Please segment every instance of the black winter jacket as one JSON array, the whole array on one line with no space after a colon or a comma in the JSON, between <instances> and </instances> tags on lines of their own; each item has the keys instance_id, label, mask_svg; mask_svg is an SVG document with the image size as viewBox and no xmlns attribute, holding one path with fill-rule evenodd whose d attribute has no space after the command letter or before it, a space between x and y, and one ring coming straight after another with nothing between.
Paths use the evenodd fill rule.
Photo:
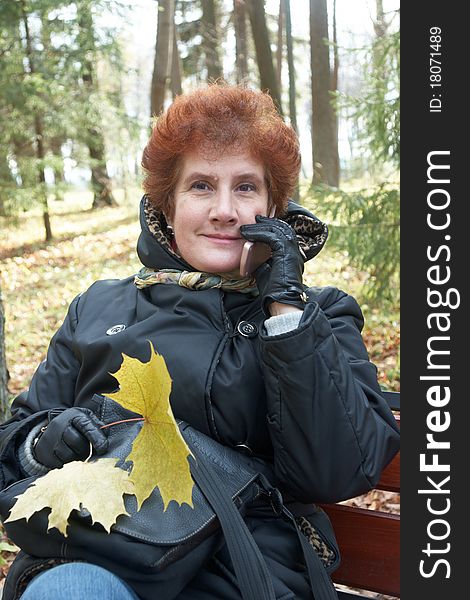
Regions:
<instances>
[{"instance_id":1,"label":"black winter jacket","mask_svg":"<svg viewBox=\"0 0 470 600\"><path fill-rule=\"evenodd\" d=\"M170 401L175 416L229 446L242 449L273 462L277 483L287 496L304 503L338 501L366 492L376 484L384 467L398 451L399 435L394 419L378 386L375 367L369 360L361 335L363 319L359 306L350 295L331 287L309 289L306 307L298 329L269 338L263 330L264 319L259 300L247 294L216 289L194 291L175 285L155 285L138 291L130 277L123 280L98 281L72 301L63 324L52 339L47 356L34 375L29 390L16 398L12 406L12 417L0 430L0 485L1 489L25 476L17 457L18 448L32 427L43 419L50 409L78 405L92 408L97 396L115 391L117 383L112 375L120 366L123 353L147 362L150 356L149 340L165 360L173 383ZM188 268L162 241L145 198L141 205L141 233L138 244L138 253L144 265L155 268ZM305 218L318 222L303 208L291 203L287 220L296 226ZM316 254L322 246L318 237L311 239L309 256Z\"/></svg>"}]
</instances>

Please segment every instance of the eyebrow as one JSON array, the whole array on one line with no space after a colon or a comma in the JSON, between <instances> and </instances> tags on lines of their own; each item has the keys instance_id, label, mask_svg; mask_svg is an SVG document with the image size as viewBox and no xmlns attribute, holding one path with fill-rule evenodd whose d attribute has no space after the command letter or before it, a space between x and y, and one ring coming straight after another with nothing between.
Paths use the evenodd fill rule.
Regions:
<instances>
[{"instance_id":1,"label":"eyebrow","mask_svg":"<svg viewBox=\"0 0 470 600\"><path fill-rule=\"evenodd\" d=\"M207 172L191 172L184 180L184 184L189 184L190 181L201 179L217 180L219 178L215 175ZM266 183L265 178L262 178L257 174L253 172L244 172L240 173L236 173L234 177L235 180L251 180L256 182L259 184Z\"/></svg>"}]
</instances>

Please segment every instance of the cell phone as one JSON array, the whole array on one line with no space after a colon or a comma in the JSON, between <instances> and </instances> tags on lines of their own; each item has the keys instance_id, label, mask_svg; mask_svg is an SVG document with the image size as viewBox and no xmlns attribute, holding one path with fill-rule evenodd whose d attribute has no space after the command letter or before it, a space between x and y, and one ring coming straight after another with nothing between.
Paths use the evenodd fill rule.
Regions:
<instances>
[{"instance_id":1,"label":"cell phone","mask_svg":"<svg viewBox=\"0 0 470 600\"><path fill-rule=\"evenodd\" d=\"M242 277L247 277L253 274L256 269L263 263L267 261L271 256L271 248L267 244L260 242L256 242L246 241L243 247L240 262L240 273ZM275 211L275 207L273 207L268 217L270 218L274 217Z\"/></svg>"}]
</instances>

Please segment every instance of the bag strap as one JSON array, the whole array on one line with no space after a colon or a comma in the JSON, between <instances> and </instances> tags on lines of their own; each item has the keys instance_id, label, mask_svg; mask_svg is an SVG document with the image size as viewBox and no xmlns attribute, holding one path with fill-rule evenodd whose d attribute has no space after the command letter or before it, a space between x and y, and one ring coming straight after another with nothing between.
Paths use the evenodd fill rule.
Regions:
<instances>
[{"instance_id":1,"label":"bag strap","mask_svg":"<svg viewBox=\"0 0 470 600\"><path fill-rule=\"evenodd\" d=\"M294 516L285 506L280 491L272 485L265 475L260 472L259 477L260 483L270 502L274 513L291 523L295 528L303 554L313 595L316 600L338 600L337 592L332 581L316 551L301 532L298 526Z\"/></svg>"},{"instance_id":2,"label":"bag strap","mask_svg":"<svg viewBox=\"0 0 470 600\"><path fill-rule=\"evenodd\" d=\"M322 563L317 553L300 530L296 522L294 517L287 508L283 507L283 515L290 520L291 520L295 527L303 553L309 577L311 588L314 593L314 598L321 600L338 600L338 596L336 590L330 577Z\"/></svg>"},{"instance_id":3,"label":"bag strap","mask_svg":"<svg viewBox=\"0 0 470 600\"><path fill-rule=\"evenodd\" d=\"M218 480L217 474L209 469L203 460L199 459L197 463L197 468L192 469L192 475L214 510L218 518L224 534L226 543L231 557L241 594L244 600L275 600L275 595L271 577L265 561L259 549L244 520L231 499L223 493L224 486Z\"/></svg>"},{"instance_id":4,"label":"bag strap","mask_svg":"<svg viewBox=\"0 0 470 600\"><path fill-rule=\"evenodd\" d=\"M208 468L204 460L199 459L196 468L191 471L196 482L216 513L222 528L227 546L231 557L241 594L244 600L276 600L271 577L265 561L258 546L241 515L230 497L223 493L224 487L216 473ZM270 484L269 480L261 472L257 477L261 484L263 491L268 497L275 513L292 523L295 529L302 549L313 594L316 600L337 600L338 596L331 579L316 552L299 529L292 513L284 506L280 492Z\"/></svg>"}]
</instances>

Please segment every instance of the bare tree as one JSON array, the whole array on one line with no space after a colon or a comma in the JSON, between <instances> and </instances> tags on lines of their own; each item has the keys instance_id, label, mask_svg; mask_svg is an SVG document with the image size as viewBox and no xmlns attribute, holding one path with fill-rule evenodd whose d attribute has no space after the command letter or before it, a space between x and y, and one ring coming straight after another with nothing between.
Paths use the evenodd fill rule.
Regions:
<instances>
[{"instance_id":1,"label":"bare tree","mask_svg":"<svg viewBox=\"0 0 470 600\"><path fill-rule=\"evenodd\" d=\"M384 37L388 29L388 25L386 21L385 16L383 5L383 0L376 0L376 18L374 22L374 30L377 37Z\"/></svg>"},{"instance_id":2,"label":"bare tree","mask_svg":"<svg viewBox=\"0 0 470 600\"><path fill-rule=\"evenodd\" d=\"M248 11L255 45L256 55L260 77L260 88L268 91L277 106L280 113L282 114L282 106L280 92L273 64L273 60L264 6L264 0L247 0Z\"/></svg>"},{"instance_id":3,"label":"bare tree","mask_svg":"<svg viewBox=\"0 0 470 600\"><path fill-rule=\"evenodd\" d=\"M173 40L174 24L174 0L159 0L158 7L158 19L155 51L154 66L151 85L151 117L159 115L163 110L166 91L172 63Z\"/></svg>"},{"instance_id":4,"label":"bare tree","mask_svg":"<svg viewBox=\"0 0 470 600\"><path fill-rule=\"evenodd\" d=\"M339 163L338 144L334 111L330 88L331 77L329 57L327 0L310 0L311 67L312 105L312 131L313 183L325 183L336 188L339 184Z\"/></svg>"},{"instance_id":5,"label":"bare tree","mask_svg":"<svg viewBox=\"0 0 470 600\"><path fill-rule=\"evenodd\" d=\"M333 46L333 68L331 74L330 89L333 94L336 94L338 90L339 57L338 50L336 11L336 0L333 0L332 11L333 11L332 18ZM336 108L333 112L333 115L335 131L335 135L336 141L338 138L338 114Z\"/></svg>"},{"instance_id":6,"label":"bare tree","mask_svg":"<svg viewBox=\"0 0 470 600\"><path fill-rule=\"evenodd\" d=\"M43 121L42 116L37 110L33 117L34 122L35 142L35 150L38 161L38 179L40 188L41 200L43 207L43 220L45 231L45 238L47 242L53 238L50 220L47 195L45 184L45 177L43 164L45 155L44 146L44 142ZM26 45L26 49L27 69L30 74L34 74L36 69L35 65L33 47L26 8L24 0L21 0L21 12Z\"/></svg>"},{"instance_id":7,"label":"bare tree","mask_svg":"<svg viewBox=\"0 0 470 600\"><path fill-rule=\"evenodd\" d=\"M247 17L246 12L246 6L244 0L234 0L234 6L233 11L236 48L236 80L238 84L246 80L248 76L248 53L247 32L246 21Z\"/></svg>"},{"instance_id":8,"label":"bare tree","mask_svg":"<svg viewBox=\"0 0 470 600\"><path fill-rule=\"evenodd\" d=\"M181 61L178 49L178 40L176 24L173 19L173 45L171 67L171 90L173 99L178 95L182 95L182 80L181 71L182 73Z\"/></svg>"},{"instance_id":9,"label":"bare tree","mask_svg":"<svg viewBox=\"0 0 470 600\"><path fill-rule=\"evenodd\" d=\"M208 81L212 81L218 79L223 78L223 73L222 64L219 53L219 46L218 23L215 0L202 0L202 10L201 31L203 39L203 45L205 52Z\"/></svg>"},{"instance_id":10,"label":"bare tree","mask_svg":"<svg viewBox=\"0 0 470 600\"><path fill-rule=\"evenodd\" d=\"M285 4L285 13L286 35L287 56L289 81L289 107L290 121L292 126L298 134L297 116L296 111L296 84L294 60L293 45L292 30L290 4L290 0L282 0Z\"/></svg>"},{"instance_id":11,"label":"bare tree","mask_svg":"<svg viewBox=\"0 0 470 600\"><path fill-rule=\"evenodd\" d=\"M279 0L278 26L277 35L276 63L276 72L278 84L279 89L281 94L282 86L282 68L284 45L284 33L285 11L285 0Z\"/></svg>"},{"instance_id":12,"label":"bare tree","mask_svg":"<svg viewBox=\"0 0 470 600\"><path fill-rule=\"evenodd\" d=\"M298 129L296 109L296 85L294 59L292 31L291 17L290 4L290 0L281 0L284 4L286 38L289 86L289 113L291 125L298 134ZM300 201L299 183L297 183L293 198L296 202Z\"/></svg>"},{"instance_id":13,"label":"bare tree","mask_svg":"<svg viewBox=\"0 0 470 600\"><path fill-rule=\"evenodd\" d=\"M85 133L85 142L88 147L91 163L91 180L93 192L93 208L105 206L116 206L117 204L112 192L111 181L107 169L104 138L99 116L90 107L87 117L88 122ZM90 58L95 52L95 40L93 19L89 0L81 0L77 6L79 32L77 36L77 41L82 55L81 68L81 79L89 97L97 88L97 84L94 71L94 66Z\"/></svg>"}]
</instances>

